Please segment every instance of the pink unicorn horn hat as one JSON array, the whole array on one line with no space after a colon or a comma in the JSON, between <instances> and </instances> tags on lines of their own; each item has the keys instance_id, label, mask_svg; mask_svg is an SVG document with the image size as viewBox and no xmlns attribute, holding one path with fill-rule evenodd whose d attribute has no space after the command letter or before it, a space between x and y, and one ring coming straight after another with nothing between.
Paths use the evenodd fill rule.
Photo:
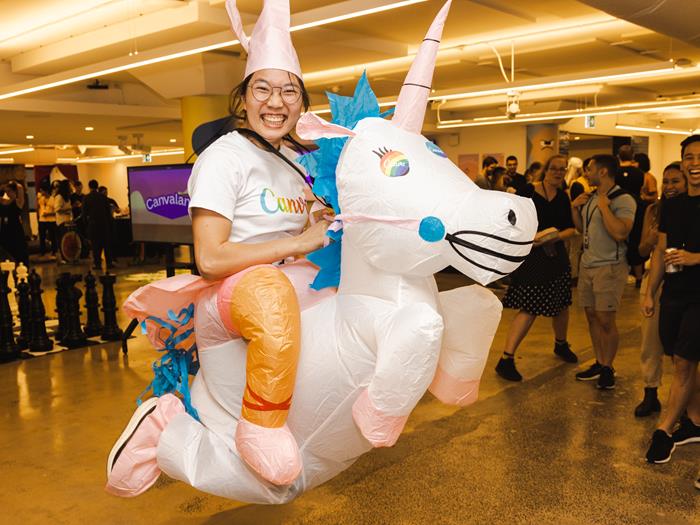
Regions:
<instances>
[{"instance_id":1,"label":"pink unicorn horn hat","mask_svg":"<svg viewBox=\"0 0 700 525\"><path fill-rule=\"evenodd\" d=\"M245 34L239 12L235 0L226 0L226 8L231 22L232 28L248 55L245 73L246 78L256 72L265 69L278 69L295 74L298 78L302 78L301 69L297 55L292 43L290 33L290 9L288 0L265 0L262 12L257 21L250 37Z\"/></svg>"},{"instance_id":2,"label":"pink unicorn horn hat","mask_svg":"<svg viewBox=\"0 0 700 525\"><path fill-rule=\"evenodd\" d=\"M448 0L435 18L423 41L407 75L400 92L392 122L398 126L408 131L420 133L423 125L428 98L431 91L431 86L437 54L444 26L452 0Z\"/></svg>"}]
</instances>

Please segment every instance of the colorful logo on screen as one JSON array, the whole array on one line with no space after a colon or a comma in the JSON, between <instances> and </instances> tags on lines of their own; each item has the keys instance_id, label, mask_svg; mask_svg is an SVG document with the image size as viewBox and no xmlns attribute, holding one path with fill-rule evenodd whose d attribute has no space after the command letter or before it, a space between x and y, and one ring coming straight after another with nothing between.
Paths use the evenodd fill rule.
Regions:
<instances>
[{"instance_id":1,"label":"colorful logo on screen","mask_svg":"<svg viewBox=\"0 0 700 525\"><path fill-rule=\"evenodd\" d=\"M147 198L145 204L148 211L157 215L170 219L176 219L187 215L190 200L187 194L183 194L175 192L173 193Z\"/></svg>"}]
</instances>

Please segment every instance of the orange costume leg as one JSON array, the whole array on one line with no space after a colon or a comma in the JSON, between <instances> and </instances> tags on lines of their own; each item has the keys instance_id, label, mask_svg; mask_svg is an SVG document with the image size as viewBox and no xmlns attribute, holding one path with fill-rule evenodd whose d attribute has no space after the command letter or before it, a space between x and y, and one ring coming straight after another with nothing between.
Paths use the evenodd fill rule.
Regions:
<instances>
[{"instance_id":1,"label":"orange costume leg","mask_svg":"<svg viewBox=\"0 0 700 525\"><path fill-rule=\"evenodd\" d=\"M295 290L287 277L277 268L270 266L261 266L248 271L232 287L228 301L228 313L231 324L248 342L246 370L247 387L244 394L241 417L236 432L236 446L239 454L250 467L269 482L279 485L292 483L301 471L301 459L297 444L286 424L287 417L291 404L301 343L300 310Z\"/></svg>"}]
</instances>

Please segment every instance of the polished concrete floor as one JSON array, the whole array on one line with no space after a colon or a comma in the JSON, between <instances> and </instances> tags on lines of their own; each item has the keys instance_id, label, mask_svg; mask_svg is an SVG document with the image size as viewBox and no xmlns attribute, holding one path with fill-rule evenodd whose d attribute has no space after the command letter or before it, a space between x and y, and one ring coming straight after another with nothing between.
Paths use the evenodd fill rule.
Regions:
<instances>
[{"instance_id":1,"label":"polished concrete floor","mask_svg":"<svg viewBox=\"0 0 700 525\"><path fill-rule=\"evenodd\" d=\"M621 348L617 362L618 386L614 391L597 391L592 384L573 381L576 366L562 363L553 356L550 322L539 318L518 354L518 367L525 377L523 384L508 384L493 372L512 312L505 311L482 383L481 399L466 410L443 406L428 393L416 409L396 447L371 451L338 477L282 507L247 505L200 493L181 483L162 477L154 488L136 499L122 500L103 493L106 455L131 414L135 399L150 380L150 365L156 355L141 335L131 341L129 357L122 356L117 343L106 344L0 365L0 523L5 524L417 524L650 524L700 524L700 493L691 486L700 465L700 444L678 448L668 465L648 466L642 458L656 419L638 420L631 415L642 390L638 360L639 339L637 293L628 285L620 318ZM573 306L569 340L585 366L593 358L582 312ZM119 269L118 300L153 276L156 268ZM51 304L55 266L42 266L47 290L46 304ZM443 274L438 280L443 288L462 284L460 276ZM665 400L670 379L667 373L661 395Z\"/></svg>"}]
</instances>

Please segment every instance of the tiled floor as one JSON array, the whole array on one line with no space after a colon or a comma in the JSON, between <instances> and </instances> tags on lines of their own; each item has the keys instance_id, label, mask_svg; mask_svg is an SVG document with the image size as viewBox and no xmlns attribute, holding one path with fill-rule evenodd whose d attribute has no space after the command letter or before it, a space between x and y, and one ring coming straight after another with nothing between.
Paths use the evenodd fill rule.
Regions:
<instances>
[{"instance_id":1,"label":"tiled floor","mask_svg":"<svg viewBox=\"0 0 700 525\"><path fill-rule=\"evenodd\" d=\"M427 393L413 414L396 447L372 451L338 477L282 507L246 505L203 494L179 482L162 478L152 490L134 500L121 500L103 493L106 455L133 410L135 398L150 381L150 365L156 355L141 335L131 341L129 357L123 357L116 342L0 365L0 524L271 524L282 523L355 524L530 523L537 524L700 523L700 492L691 487L700 466L700 444L678 448L669 464L658 466L645 465L642 457L655 420L637 420L631 415L642 390L638 360L639 334L636 290L628 285L620 318L621 350L617 363L618 387L615 391L598 392L592 384L573 381L575 366L564 364L553 356L550 322L539 318L518 354L518 366L526 380L521 384L505 383L493 371L513 311L505 311L483 379L480 402L466 409L447 408ZM592 358L583 312L573 306L569 340L584 362ZM117 288L118 302L143 282L132 276L138 271L144 279L156 268L120 268ZM53 300L54 266L43 266L47 307ZM442 288L463 284L461 277L450 274L438 278ZM665 399L670 378L667 374L660 396ZM129 321L120 317L122 327Z\"/></svg>"}]
</instances>

